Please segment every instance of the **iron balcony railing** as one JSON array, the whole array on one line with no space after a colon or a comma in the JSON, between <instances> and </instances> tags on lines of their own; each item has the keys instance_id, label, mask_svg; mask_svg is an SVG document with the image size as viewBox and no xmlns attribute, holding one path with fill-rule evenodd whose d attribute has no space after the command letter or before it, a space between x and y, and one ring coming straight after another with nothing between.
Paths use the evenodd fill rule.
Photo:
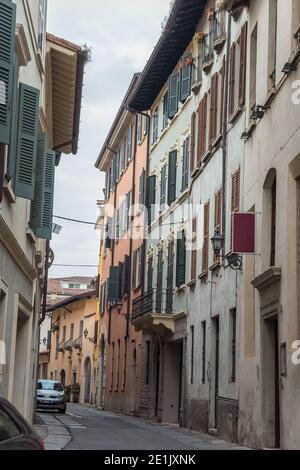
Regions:
<instances>
[{"instance_id":1,"label":"iron balcony railing","mask_svg":"<svg viewBox=\"0 0 300 470\"><path fill-rule=\"evenodd\" d=\"M202 71L203 63L203 55L199 55L198 57L194 59L193 63L192 72L192 86L202 81L202 75L203 69Z\"/></svg>"},{"instance_id":2,"label":"iron balcony railing","mask_svg":"<svg viewBox=\"0 0 300 470\"><path fill-rule=\"evenodd\" d=\"M71 340L66 341L64 345L64 350L68 351L72 351L73 347L73 340L69 339Z\"/></svg>"},{"instance_id":3,"label":"iron balcony railing","mask_svg":"<svg viewBox=\"0 0 300 470\"><path fill-rule=\"evenodd\" d=\"M72 345L74 349L82 349L82 336L80 336L80 337L74 340Z\"/></svg>"},{"instance_id":4,"label":"iron balcony railing","mask_svg":"<svg viewBox=\"0 0 300 470\"><path fill-rule=\"evenodd\" d=\"M211 30L206 36L204 41L203 44L203 66L210 62L214 59L213 40L213 30Z\"/></svg>"},{"instance_id":5,"label":"iron balcony railing","mask_svg":"<svg viewBox=\"0 0 300 470\"><path fill-rule=\"evenodd\" d=\"M138 298L133 300L132 311L132 320L134 320L148 314L173 314L173 289L166 290L162 289L151 289Z\"/></svg>"},{"instance_id":6,"label":"iron balcony railing","mask_svg":"<svg viewBox=\"0 0 300 470\"><path fill-rule=\"evenodd\" d=\"M59 343L57 349L58 352L62 352L64 351L64 347L65 341L63 341Z\"/></svg>"},{"instance_id":7,"label":"iron balcony railing","mask_svg":"<svg viewBox=\"0 0 300 470\"><path fill-rule=\"evenodd\" d=\"M214 19L213 30L213 42L215 42L222 38L226 36L226 12L224 11L221 11L217 12Z\"/></svg>"}]
</instances>

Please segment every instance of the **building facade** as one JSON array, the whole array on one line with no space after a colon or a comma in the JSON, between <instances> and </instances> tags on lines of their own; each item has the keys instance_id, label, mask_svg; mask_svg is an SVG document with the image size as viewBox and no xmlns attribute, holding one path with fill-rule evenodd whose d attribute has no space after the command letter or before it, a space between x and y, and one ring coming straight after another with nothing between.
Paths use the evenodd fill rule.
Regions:
<instances>
[{"instance_id":1,"label":"building facade","mask_svg":"<svg viewBox=\"0 0 300 470\"><path fill-rule=\"evenodd\" d=\"M30 0L13 2L6 0L0 0L0 33L1 37L0 78L0 110L1 114L0 129L0 188L1 202L0 225L0 339L4 353L1 361L0 392L11 401L27 419L32 420L34 409L35 385L38 351L39 322L41 317L41 302L44 286L47 240L51 240L54 180L55 168L58 164L61 153L77 152L83 69L87 54L81 48L46 34L47 2ZM66 71L56 80L57 71L63 63Z\"/></svg>"},{"instance_id":2,"label":"building facade","mask_svg":"<svg viewBox=\"0 0 300 470\"><path fill-rule=\"evenodd\" d=\"M96 345L98 341L98 324L96 321L96 306L97 304L95 291L88 291L84 293L74 296L48 308L48 311L51 315L52 320L51 327L52 331L50 349L50 359L48 367L48 379L53 380L57 380L62 383L66 387L79 384L80 390L79 403L95 404L95 392L97 379L94 366L95 362L94 354Z\"/></svg>"},{"instance_id":3,"label":"building facade","mask_svg":"<svg viewBox=\"0 0 300 470\"><path fill-rule=\"evenodd\" d=\"M100 319L100 371L101 383L100 388L101 404L107 409L119 411L130 414L137 414L139 410L141 379L141 368L143 349L141 333L136 332L130 321L133 298L138 297L143 288L144 264L144 249L143 210L145 195L145 181L148 127L148 120L146 116L137 115L126 107L128 99L136 84L139 75L135 74L96 163L96 167L101 171L106 173L105 223L106 227L105 243L101 248L100 293L99 313Z\"/></svg>"}]
</instances>

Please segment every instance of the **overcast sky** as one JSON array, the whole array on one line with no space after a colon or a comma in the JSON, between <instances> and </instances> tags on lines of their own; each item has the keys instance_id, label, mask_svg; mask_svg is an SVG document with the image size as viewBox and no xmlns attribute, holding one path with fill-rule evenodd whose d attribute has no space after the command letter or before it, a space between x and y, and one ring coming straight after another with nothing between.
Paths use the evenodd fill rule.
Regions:
<instances>
[{"instance_id":1,"label":"overcast sky","mask_svg":"<svg viewBox=\"0 0 300 470\"><path fill-rule=\"evenodd\" d=\"M56 172L56 180L54 214L60 216L95 222L97 217L96 201L103 198L104 177L94 168L94 164L134 73L142 70L160 35L162 22L169 9L170 0L48 0L48 18L47 31L81 45L86 44L92 48L92 63L87 64L84 82L79 151L76 156L63 156L61 163ZM53 219L64 228L60 235L53 235L52 247L55 253L55 264L82 264L98 265L99 244L97 234L92 227ZM55 277L73 275L97 275L97 268L51 267L50 276Z\"/></svg>"}]
</instances>

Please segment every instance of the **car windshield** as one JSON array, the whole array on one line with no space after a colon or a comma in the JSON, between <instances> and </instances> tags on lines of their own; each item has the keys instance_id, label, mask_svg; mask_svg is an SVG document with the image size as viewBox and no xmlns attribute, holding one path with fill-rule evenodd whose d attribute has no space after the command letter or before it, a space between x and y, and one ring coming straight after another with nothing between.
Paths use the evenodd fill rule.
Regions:
<instances>
[{"instance_id":1,"label":"car windshield","mask_svg":"<svg viewBox=\"0 0 300 470\"><path fill-rule=\"evenodd\" d=\"M63 388L61 384L57 382L49 381L39 381L37 386L38 390L42 390L55 391L62 392L63 390Z\"/></svg>"}]
</instances>

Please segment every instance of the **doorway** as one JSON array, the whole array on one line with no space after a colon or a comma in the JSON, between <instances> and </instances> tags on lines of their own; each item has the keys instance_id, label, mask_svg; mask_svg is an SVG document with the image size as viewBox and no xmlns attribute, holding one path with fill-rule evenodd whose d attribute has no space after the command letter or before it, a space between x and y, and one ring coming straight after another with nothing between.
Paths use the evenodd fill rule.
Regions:
<instances>
[{"instance_id":1,"label":"doorway","mask_svg":"<svg viewBox=\"0 0 300 470\"><path fill-rule=\"evenodd\" d=\"M158 418L159 410L159 406L160 386L160 369L161 353L160 344L157 344L155 362L155 369L156 373L155 374L155 417Z\"/></svg>"},{"instance_id":2,"label":"doorway","mask_svg":"<svg viewBox=\"0 0 300 470\"><path fill-rule=\"evenodd\" d=\"M131 413L135 415L136 407L137 385L137 356L136 345L134 341L133 344L132 360L131 371Z\"/></svg>"},{"instance_id":3,"label":"doorway","mask_svg":"<svg viewBox=\"0 0 300 470\"><path fill-rule=\"evenodd\" d=\"M87 357L85 361L84 367L85 377L84 397L84 403L90 403L91 393L91 361L89 357Z\"/></svg>"},{"instance_id":4,"label":"doorway","mask_svg":"<svg viewBox=\"0 0 300 470\"><path fill-rule=\"evenodd\" d=\"M21 413L25 412L24 411L25 386L26 374L27 354L28 334L29 323L28 318L23 312L19 310L18 313L16 335L15 358L14 370L13 389L13 395L12 402Z\"/></svg>"},{"instance_id":5,"label":"doorway","mask_svg":"<svg viewBox=\"0 0 300 470\"><path fill-rule=\"evenodd\" d=\"M60 373L60 381L63 386L64 387L65 387L66 379L66 374L64 369L62 369Z\"/></svg>"},{"instance_id":6,"label":"doorway","mask_svg":"<svg viewBox=\"0 0 300 470\"><path fill-rule=\"evenodd\" d=\"M265 443L268 448L280 448L280 387L279 342L279 327L278 316L276 316L264 321L263 328L263 375L264 379L263 383L264 389L264 412L265 434Z\"/></svg>"},{"instance_id":7,"label":"doorway","mask_svg":"<svg viewBox=\"0 0 300 470\"><path fill-rule=\"evenodd\" d=\"M218 430L218 407L219 385L219 352L220 348L219 344L220 340L219 325L219 317L215 317L213 321L214 341L214 382L212 390L213 390L213 406L214 410L213 417L213 427Z\"/></svg>"}]
</instances>

